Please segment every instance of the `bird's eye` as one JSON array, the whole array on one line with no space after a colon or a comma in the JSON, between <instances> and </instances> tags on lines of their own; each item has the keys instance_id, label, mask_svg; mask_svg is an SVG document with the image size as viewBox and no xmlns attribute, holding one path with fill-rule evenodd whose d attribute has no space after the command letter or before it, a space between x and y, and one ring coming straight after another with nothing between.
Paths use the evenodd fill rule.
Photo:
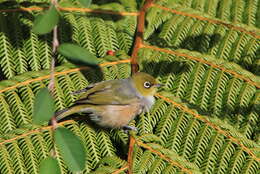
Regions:
<instances>
[{"instance_id":1,"label":"bird's eye","mask_svg":"<svg viewBox=\"0 0 260 174\"><path fill-rule=\"evenodd\" d=\"M147 81L145 82L144 83L144 87L146 88L150 88L151 87L151 83Z\"/></svg>"}]
</instances>

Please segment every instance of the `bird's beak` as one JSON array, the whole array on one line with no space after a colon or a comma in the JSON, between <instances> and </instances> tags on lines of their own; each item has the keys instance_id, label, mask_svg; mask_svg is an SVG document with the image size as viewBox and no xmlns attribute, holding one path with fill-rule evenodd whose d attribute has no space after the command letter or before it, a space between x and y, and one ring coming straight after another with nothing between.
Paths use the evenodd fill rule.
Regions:
<instances>
[{"instance_id":1,"label":"bird's beak","mask_svg":"<svg viewBox=\"0 0 260 174\"><path fill-rule=\"evenodd\" d=\"M154 84L155 87L159 87L164 86L163 84Z\"/></svg>"}]
</instances>

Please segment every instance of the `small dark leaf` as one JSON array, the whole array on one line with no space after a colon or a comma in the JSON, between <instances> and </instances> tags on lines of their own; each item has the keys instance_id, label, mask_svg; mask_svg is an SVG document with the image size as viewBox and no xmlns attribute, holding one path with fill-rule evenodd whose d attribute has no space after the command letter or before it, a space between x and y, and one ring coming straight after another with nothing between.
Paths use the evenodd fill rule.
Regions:
<instances>
[{"instance_id":1,"label":"small dark leaf","mask_svg":"<svg viewBox=\"0 0 260 174\"><path fill-rule=\"evenodd\" d=\"M83 170L85 166L86 156L84 147L80 139L70 131L69 130L65 128L60 127L56 129L54 134L55 140L56 143L59 149L64 160L68 166L71 171L79 171Z\"/></svg>"},{"instance_id":2,"label":"small dark leaf","mask_svg":"<svg viewBox=\"0 0 260 174\"><path fill-rule=\"evenodd\" d=\"M61 173L60 168L58 164L58 162L55 158L49 157L45 159L40 163L40 168L39 173L42 174L59 174Z\"/></svg>"},{"instance_id":3,"label":"small dark leaf","mask_svg":"<svg viewBox=\"0 0 260 174\"><path fill-rule=\"evenodd\" d=\"M70 61L73 63L81 65L97 65L98 63L98 59L87 50L77 45L68 43L63 43L65 44L61 44L58 48L58 52L63 55Z\"/></svg>"},{"instance_id":4,"label":"small dark leaf","mask_svg":"<svg viewBox=\"0 0 260 174\"><path fill-rule=\"evenodd\" d=\"M41 124L46 121L49 121L54 114L55 108L54 100L53 99L47 88L43 88L36 94L34 106L33 119L33 123L36 124Z\"/></svg>"},{"instance_id":5,"label":"small dark leaf","mask_svg":"<svg viewBox=\"0 0 260 174\"><path fill-rule=\"evenodd\" d=\"M84 7L88 8L91 4L92 0L79 0L79 1Z\"/></svg>"},{"instance_id":6,"label":"small dark leaf","mask_svg":"<svg viewBox=\"0 0 260 174\"><path fill-rule=\"evenodd\" d=\"M44 13L44 14L37 16L34 22L32 30L37 34L45 34L51 32L52 30L57 24L59 20L59 14L55 6L51 6L49 10Z\"/></svg>"}]
</instances>

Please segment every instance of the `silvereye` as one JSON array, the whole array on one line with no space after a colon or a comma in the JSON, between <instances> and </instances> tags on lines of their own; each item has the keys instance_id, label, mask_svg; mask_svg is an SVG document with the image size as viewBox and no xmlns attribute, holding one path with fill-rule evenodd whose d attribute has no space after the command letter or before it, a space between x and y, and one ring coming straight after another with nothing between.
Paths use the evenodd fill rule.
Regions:
<instances>
[{"instance_id":1,"label":"silvereye","mask_svg":"<svg viewBox=\"0 0 260 174\"><path fill-rule=\"evenodd\" d=\"M114 128L122 128L126 130L131 130L136 128L128 126L128 123L138 115L143 112L147 112L151 108L155 101L154 96L156 88L160 86L153 77L148 74L141 72L137 72L132 77L124 79L103 81L98 83L92 84L85 88L81 90L74 92L74 94L81 94L80 98L76 101L74 105L67 109L56 112L56 119L60 120L69 115L76 113L86 113L90 118L94 122L103 127Z\"/></svg>"}]
</instances>

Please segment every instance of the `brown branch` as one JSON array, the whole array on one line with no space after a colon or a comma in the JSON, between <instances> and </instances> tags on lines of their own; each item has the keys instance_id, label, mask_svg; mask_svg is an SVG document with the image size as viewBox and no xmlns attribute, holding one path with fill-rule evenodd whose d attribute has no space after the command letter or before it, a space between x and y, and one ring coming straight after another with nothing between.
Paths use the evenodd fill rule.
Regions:
<instances>
[{"instance_id":1,"label":"brown branch","mask_svg":"<svg viewBox=\"0 0 260 174\"><path fill-rule=\"evenodd\" d=\"M133 136L131 135L128 136L130 137L129 144L128 159L128 174L133 174L133 156L134 148L135 140Z\"/></svg>"},{"instance_id":2,"label":"brown branch","mask_svg":"<svg viewBox=\"0 0 260 174\"><path fill-rule=\"evenodd\" d=\"M124 167L117 170L110 174L119 174L125 170L128 169L128 165L124 166Z\"/></svg>"},{"instance_id":3,"label":"brown branch","mask_svg":"<svg viewBox=\"0 0 260 174\"><path fill-rule=\"evenodd\" d=\"M152 5L153 1L154 0L146 0L145 3L141 9L139 15L137 19L137 28L135 36L135 41L134 46L131 57L131 68L132 74L137 72L138 70L138 66L137 57L138 51L143 41L143 36L145 24L145 14L147 9Z\"/></svg>"}]
</instances>

